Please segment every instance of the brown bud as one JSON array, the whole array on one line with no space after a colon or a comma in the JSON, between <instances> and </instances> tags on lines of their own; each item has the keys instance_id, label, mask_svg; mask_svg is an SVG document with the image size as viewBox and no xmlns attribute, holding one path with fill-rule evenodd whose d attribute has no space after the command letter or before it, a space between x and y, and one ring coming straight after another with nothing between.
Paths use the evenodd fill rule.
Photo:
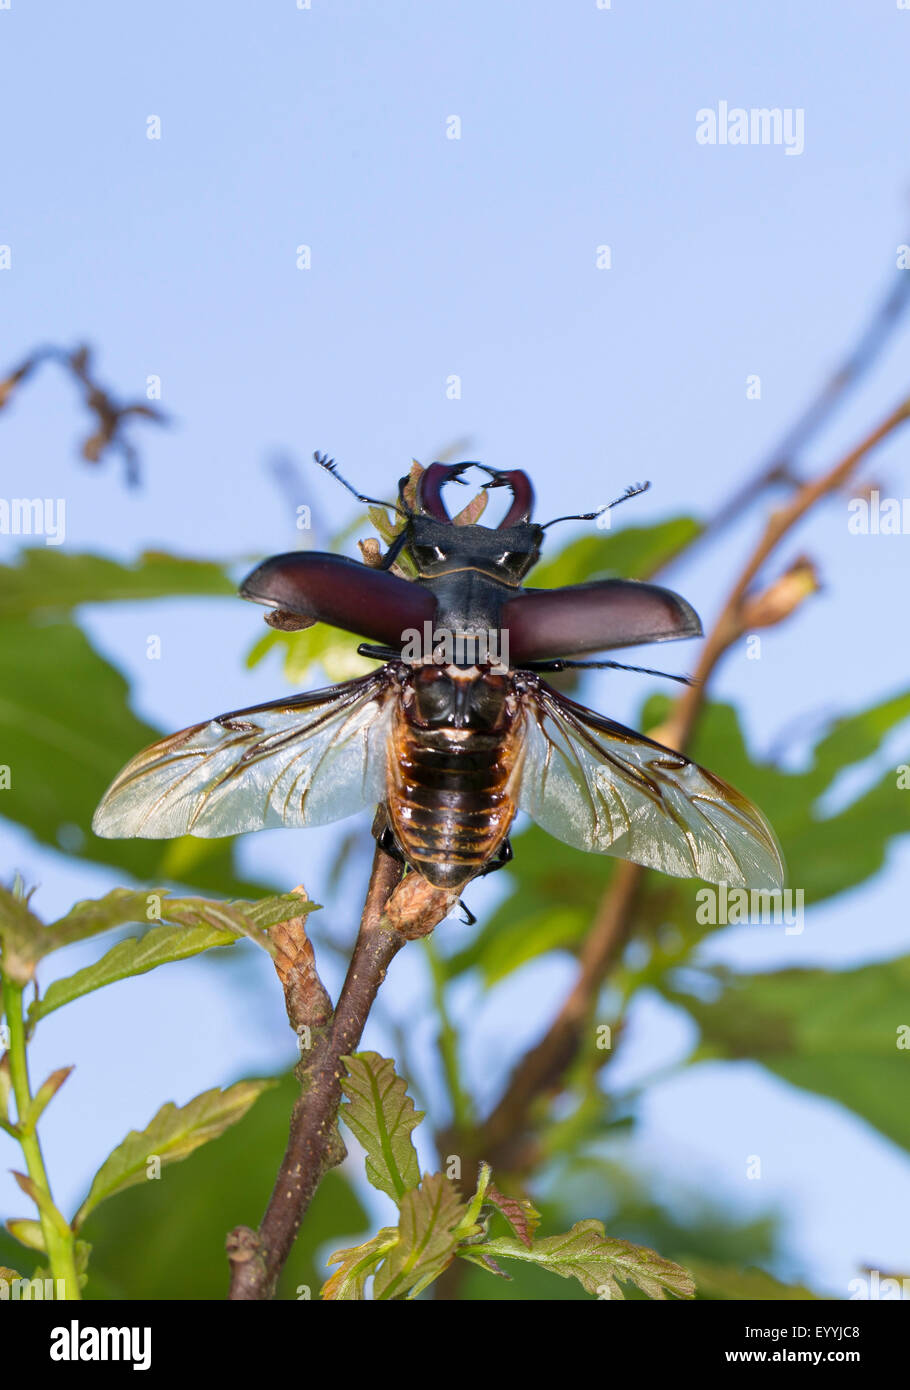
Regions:
<instances>
[{"instance_id":1,"label":"brown bud","mask_svg":"<svg viewBox=\"0 0 910 1390\"><path fill-rule=\"evenodd\" d=\"M444 919L458 900L458 894L434 887L418 873L408 873L395 890L386 906L383 916L388 925L407 939L412 940L428 935L440 921Z\"/></svg>"},{"instance_id":2,"label":"brown bud","mask_svg":"<svg viewBox=\"0 0 910 1390\"><path fill-rule=\"evenodd\" d=\"M786 619L801 605L804 600L819 590L820 584L816 567L810 558L803 556L795 561L786 572L777 579L762 593L751 597L744 602L741 612L741 627L744 632L775 625Z\"/></svg>"},{"instance_id":3,"label":"brown bud","mask_svg":"<svg viewBox=\"0 0 910 1390\"><path fill-rule=\"evenodd\" d=\"M379 542L376 538L370 538L357 542L365 564L374 568L380 565L382 558L381 548Z\"/></svg>"}]
</instances>

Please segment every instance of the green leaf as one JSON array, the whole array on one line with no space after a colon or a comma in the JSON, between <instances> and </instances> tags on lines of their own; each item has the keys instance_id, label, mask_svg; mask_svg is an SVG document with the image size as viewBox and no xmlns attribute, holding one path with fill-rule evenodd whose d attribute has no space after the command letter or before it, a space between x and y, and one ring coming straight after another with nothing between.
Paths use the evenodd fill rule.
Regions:
<instances>
[{"instance_id":1,"label":"green leaf","mask_svg":"<svg viewBox=\"0 0 910 1390\"><path fill-rule=\"evenodd\" d=\"M400 1204L405 1194L419 1184L420 1176L417 1154L410 1135L423 1118L423 1112L417 1112L406 1090L406 1083L396 1076L393 1063L373 1052L363 1052L342 1058L350 1073L340 1082L349 1102L341 1107L340 1116L366 1151L366 1174L372 1185Z\"/></svg>"},{"instance_id":2,"label":"green leaf","mask_svg":"<svg viewBox=\"0 0 910 1390\"><path fill-rule=\"evenodd\" d=\"M406 1192L401 1200L397 1242L376 1274L374 1281L374 1296L378 1301L402 1297L413 1299L451 1263L459 1244L457 1229L465 1210L454 1186L441 1172L424 1178L419 1187Z\"/></svg>"},{"instance_id":3,"label":"green leaf","mask_svg":"<svg viewBox=\"0 0 910 1390\"><path fill-rule=\"evenodd\" d=\"M910 1023L907 1002L910 991L910 955L844 972L802 969L741 976L719 971L710 973L724 988L712 1002L667 989L668 996L688 1009L703 1030L700 1057L753 1058L791 1084L826 1096L846 1106L905 1149L910 1149L910 1112L906 1100L910 1063L910 1043L905 1032Z\"/></svg>"},{"instance_id":4,"label":"green leaf","mask_svg":"<svg viewBox=\"0 0 910 1390\"><path fill-rule=\"evenodd\" d=\"M68 1237L70 1232L64 1217L55 1205L48 1191L29 1175L14 1170L10 1170L15 1181L21 1190L33 1200L41 1213L50 1221L60 1235Z\"/></svg>"},{"instance_id":5,"label":"green leaf","mask_svg":"<svg viewBox=\"0 0 910 1390\"><path fill-rule=\"evenodd\" d=\"M28 1009L29 1022L35 1023L64 1005L106 985L133 976L143 974L157 966L189 958L211 948L227 946L237 942L235 934L209 926L195 928L167 927L153 928L139 938L131 938L119 943L98 961L70 976L52 983L43 997L35 1001Z\"/></svg>"},{"instance_id":6,"label":"green leaf","mask_svg":"<svg viewBox=\"0 0 910 1390\"><path fill-rule=\"evenodd\" d=\"M240 1121L179 1163L165 1167L160 1180L143 1181L100 1205L90 1214L82 1230L93 1246L86 1296L92 1299L169 1300L224 1300L229 1283L224 1241L228 1230L239 1223L255 1228L262 1219L287 1142L289 1117L300 1087L289 1073L264 1092ZM280 1299L314 1298L328 1274L323 1253L364 1239L369 1218L345 1170L334 1169L323 1177L279 1281ZM12 1240L0 1246L0 1259L20 1266Z\"/></svg>"},{"instance_id":7,"label":"green leaf","mask_svg":"<svg viewBox=\"0 0 910 1390\"><path fill-rule=\"evenodd\" d=\"M680 517L645 528L624 526L615 533L608 529L594 531L567 544L558 554L544 560L531 572L530 583L533 588L552 588L581 583L608 576L616 576L639 579L646 578L684 549L701 533L702 525L692 517Z\"/></svg>"},{"instance_id":8,"label":"green leaf","mask_svg":"<svg viewBox=\"0 0 910 1390\"><path fill-rule=\"evenodd\" d=\"M6 1221L6 1226L12 1236L25 1247L46 1254L46 1248L43 1227L39 1221L26 1218L13 1218Z\"/></svg>"},{"instance_id":9,"label":"green leaf","mask_svg":"<svg viewBox=\"0 0 910 1390\"><path fill-rule=\"evenodd\" d=\"M181 1108L169 1102L160 1109L143 1132L131 1131L96 1173L89 1192L74 1220L74 1228L78 1228L99 1203L128 1187L146 1180L149 1159L154 1156L166 1163L175 1162L185 1158L201 1145L219 1136L230 1126L240 1120L264 1090L274 1084L271 1080L238 1082L223 1091L215 1088L200 1095Z\"/></svg>"},{"instance_id":10,"label":"green leaf","mask_svg":"<svg viewBox=\"0 0 910 1390\"><path fill-rule=\"evenodd\" d=\"M246 936L269 949L263 935L267 927L293 916L303 915L319 906L294 894L271 896L254 901L240 900L225 902L200 898L174 898L168 888L154 887L146 890L114 889L102 898L79 902L63 917L48 926L41 938L41 955L90 938L118 926L166 921L188 929L203 925L221 929L233 937Z\"/></svg>"},{"instance_id":11,"label":"green leaf","mask_svg":"<svg viewBox=\"0 0 910 1390\"><path fill-rule=\"evenodd\" d=\"M294 632L286 632L270 629L253 645L246 659L247 668L253 668L275 649L281 654L284 678L298 689L310 680L316 668L320 668L331 683L337 683L360 676L376 668L377 661L358 655L358 644L369 639L357 636L320 622L314 627Z\"/></svg>"},{"instance_id":12,"label":"green leaf","mask_svg":"<svg viewBox=\"0 0 910 1390\"><path fill-rule=\"evenodd\" d=\"M129 706L129 688L125 678L96 652L80 629L72 622L35 622L11 618L0 621L0 669L16 673L15 683L7 682L0 694L0 749L14 750L0 759L11 767L11 786L0 790L0 815L26 828L37 841L84 860L112 865L141 882L177 881L208 891L249 898L258 896L268 885L241 880L233 868L233 839L204 840L188 836L171 841L102 839L90 831L93 812L109 783L135 753L160 737L159 731L135 717Z\"/></svg>"},{"instance_id":13,"label":"green leaf","mask_svg":"<svg viewBox=\"0 0 910 1390\"><path fill-rule=\"evenodd\" d=\"M33 546L20 551L14 564L0 566L0 618L20 618L47 611L70 611L79 604L192 595L235 595L237 590L222 564L174 556L158 552L144 552L135 563L128 565L98 555L74 553L53 547Z\"/></svg>"},{"instance_id":14,"label":"green leaf","mask_svg":"<svg viewBox=\"0 0 910 1390\"><path fill-rule=\"evenodd\" d=\"M79 942L116 927L138 922L152 922L160 915L159 906L168 894L167 888L151 888L142 891L116 887L102 898L78 901L64 916L49 924L43 935L41 954Z\"/></svg>"},{"instance_id":15,"label":"green leaf","mask_svg":"<svg viewBox=\"0 0 910 1390\"><path fill-rule=\"evenodd\" d=\"M587 1292L608 1299L624 1298L618 1282L632 1282L651 1299L664 1299L668 1291L683 1299L694 1296L694 1281L684 1269L647 1248L606 1236L602 1222L590 1219L578 1222L564 1235L535 1239L530 1250L517 1238L503 1237L470 1247L473 1253L533 1262L562 1277L578 1279Z\"/></svg>"},{"instance_id":16,"label":"green leaf","mask_svg":"<svg viewBox=\"0 0 910 1390\"><path fill-rule=\"evenodd\" d=\"M116 888L103 899L78 903L68 914L46 930L43 953L141 918L148 920L148 913L168 924L154 927L139 937L122 940L95 963L51 984L44 996L30 1004L27 1017L32 1025L58 1008L108 984L146 972L158 966L189 958L211 948L229 946L245 935L273 953L274 947L265 933L266 928L295 915L300 917L319 906L294 894L266 898L255 903L239 902L224 904L197 898L172 899L164 888L147 893Z\"/></svg>"},{"instance_id":17,"label":"green leaf","mask_svg":"<svg viewBox=\"0 0 910 1390\"><path fill-rule=\"evenodd\" d=\"M910 718L910 692L904 692L865 710L835 719L826 735L816 744L813 757L812 773L820 788L828 787L843 768L856 764L875 754L886 736L903 721Z\"/></svg>"},{"instance_id":18,"label":"green leaf","mask_svg":"<svg viewBox=\"0 0 910 1390\"><path fill-rule=\"evenodd\" d=\"M363 1299L366 1282L386 1253L398 1241L398 1231L392 1227L384 1227L372 1239L360 1245L340 1250L329 1256L328 1265L339 1264L340 1268L325 1282L320 1293L321 1298L328 1301L354 1301Z\"/></svg>"}]
</instances>

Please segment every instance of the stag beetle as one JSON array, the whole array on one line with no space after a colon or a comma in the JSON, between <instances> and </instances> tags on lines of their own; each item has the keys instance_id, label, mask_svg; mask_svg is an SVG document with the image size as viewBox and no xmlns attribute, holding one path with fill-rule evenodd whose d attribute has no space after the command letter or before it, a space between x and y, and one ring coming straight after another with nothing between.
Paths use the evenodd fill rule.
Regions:
<instances>
[{"instance_id":1,"label":"stag beetle","mask_svg":"<svg viewBox=\"0 0 910 1390\"><path fill-rule=\"evenodd\" d=\"M241 596L269 607L268 622L288 630L322 622L372 639L358 650L383 664L369 674L333 687L230 713L167 737L134 758L109 788L95 815L94 828L102 836L221 836L270 826L324 824L378 805L374 831L382 846L435 886L457 894L473 879L510 861L509 831L518 810L524 810L550 834L577 848L624 858L670 874L768 890L782 887L784 869L774 833L760 812L728 784L681 755L575 702L545 682L540 673L590 665L651 672L612 661L578 661L583 654L702 635L699 617L684 599L660 585L614 578L549 590L525 588L523 581L539 558L545 530L557 521L593 519L608 508L539 525L531 519L534 497L528 475L469 463L433 464L419 475L414 506L407 501L408 478L401 479L395 504L366 497L341 478L332 460L316 454L317 462L364 502L391 508L403 519L401 530L376 567L330 553L292 552L267 559L242 582ZM486 488L508 487L512 502L498 527L452 524L441 490L475 465L490 475ZM404 553L417 573L411 580L391 570ZM610 507L645 489L631 488Z\"/></svg>"}]
</instances>

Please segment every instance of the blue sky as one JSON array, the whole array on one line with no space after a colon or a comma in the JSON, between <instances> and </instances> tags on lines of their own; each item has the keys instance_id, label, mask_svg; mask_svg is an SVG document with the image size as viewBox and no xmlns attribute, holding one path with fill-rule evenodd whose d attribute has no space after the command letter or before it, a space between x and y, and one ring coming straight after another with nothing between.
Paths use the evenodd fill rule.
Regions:
<instances>
[{"instance_id":1,"label":"blue sky","mask_svg":"<svg viewBox=\"0 0 910 1390\"><path fill-rule=\"evenodd\" d=\"M891 0L804 0L802 4L632 3L360 4L226 3L56 6L15 1L0 13L0 120L8 134L0 192L0 243L11 247L11 270L0 272L3 363L14 364L35 344L93 342L100 376L125 398L143 397L148 375L159 375L171 429L137 426L144 487L125 492L114 459L93 471L73 457L84 419L69 384L47 370L0 420L3 493L67 498L67 548L131 556L147 546L245 561L295 544L293 505L311 505L317 526L332 531L354 515L342 491L306 464L313 449L327 449L366 490L387 491L413 455L425 462L456 439L464 456L533 473L541 516L599 505L642 477L653 489L616 515L616 525L712 510L776 440L855 335L910 239L907 83L910 15ZM792 1217L795 1266L824 1286L843 1289L857 1261L906 1266L910 1170L898 1152L824 1102L801 1097L745 1066L701 1071L652 1089L639 1142L643 1162L673 1154L674 1175L723 1194L741 1211L777 1203ZM80 1067L48 1118L48 1152L63 1195L75 1199L108 1148L161 1104L288 1055L265 968L248 962L249 979L199 963L134 982L49 1020L37 1045L37 1071L73 1059ZM850 537L845 496L834 500L789 541L778 564L806 550L819 562L825 589L791 624L766 638L760 663L732 654L716 688L740 704L758 752L802 715L850 710L906 687L907 537ZM283 690L275 664L244 672L239 660L262 629L259 612L227 600L90 613L94 640L133 677L136 709L168 729ZM729 931L716 950L751 966L858 962L906 950L907 843L876 884L813 916L803 937ZM492 1047L510 1056L538 1033L572 971L569 961L521 971L499 996L458 1000L474 1017L467 1057L480 1085ZM908 319L874 374L807 451L806 467L832 461L910 389ZM803 110L806 148L698 145L695 113L718 103ZM0 828L0 862L41 883L37 904L48 913L113 883L100 869L79 870ZM336 832L263 834L243 847L247 864L319 894ZM709 621L760 522L753 514L687 568L686 595ZM622 1067L633 1077L685 1050L684 1025L658 1002L642 1004ZM865 471L891 496L904 496L910 435L882 447ZM590 703L628 720L644 692L633 676L592 680ZM302 466L303 495L284 497L266 466L279 453ZM418 961L396 967L389 994L402 1018L423 971ZM768 1152L764 1181L745 1183L743 1153ZM148 633L163 635L162 661L144 660ZM882 752L884 767L903 762L898 739ZM746 399L748 375L761 376L761 400ZM0 1178L0 1206L13 1204L11 1180ZM325 930L345 936L339 904ZM612 268L596 268L600 245L610 245ZM297 269L299 246L311 247L311 269ZM445 138L456 115L462 138Z\"/></svg>"}]
</instances>

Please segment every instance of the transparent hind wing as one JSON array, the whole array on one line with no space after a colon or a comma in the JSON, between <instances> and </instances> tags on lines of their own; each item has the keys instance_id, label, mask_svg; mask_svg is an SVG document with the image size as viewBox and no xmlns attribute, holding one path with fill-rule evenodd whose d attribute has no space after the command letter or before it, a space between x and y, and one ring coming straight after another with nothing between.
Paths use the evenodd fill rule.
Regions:
<instances>
[{"instance_id":1,"label":"transparent hind wing","mask_svg":"<svg viewBox=\"0 0 910 1390\"><path fill-rule=\"evenodd\" d=\"M393 692L385 672L380 671L326 690L230 713L169 736L138 754L121 772L101 800L92 822L95 833L104 837L166 838L187 834L210 838L278 826L313 826L339 820L377 803L385 796L387 727Z\"/></svg>"},{"instance_id":2,"label":"transparent hind wing","mask_svg":"<svg viewBox=\"0 0 910 1390\"><path fill-rule=\"evenodd\" d=\"M594 714L539 681L522 696L527 735L518 804L549 834L577 848L623 858L672 875L765 890L783 888L784 866L773 830L758 809L732 787L686 758L614 722Z\"/></svg>"}]
</instances>

